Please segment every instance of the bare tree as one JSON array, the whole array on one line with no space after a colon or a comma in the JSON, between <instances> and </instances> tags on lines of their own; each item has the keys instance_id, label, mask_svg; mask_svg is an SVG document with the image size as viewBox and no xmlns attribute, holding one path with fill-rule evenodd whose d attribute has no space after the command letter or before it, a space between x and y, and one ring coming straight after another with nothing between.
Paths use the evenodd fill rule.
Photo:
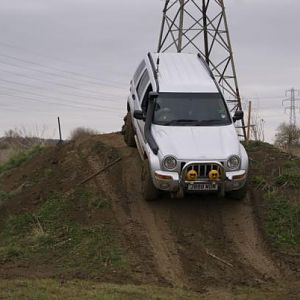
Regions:
<instances>
[{"instance_id":1,"label":"bare tree","mask_svg":"<svg viewBox=\"0 0 300 300\"><path fill-rule=\"evenodd\" d=\"M252 139L255 141L265 141L265 131L264 133L265 125L265 120L260 116L259 112L253 109L251 119L251 131Z\"/></svg>"},{"instance_id":2,"label":"bare tree","mask_svg":"<svg viewBox=\"0 0 300 300\"><path fill-rule=\"evenodd\" d=\"M291 146L295 146L300 145L300 128L293 124L289 125L285 123L281 123L277 130L277 132L275 136L275 145L285 149L289 149Z\"/></svg>"}]
</instances>

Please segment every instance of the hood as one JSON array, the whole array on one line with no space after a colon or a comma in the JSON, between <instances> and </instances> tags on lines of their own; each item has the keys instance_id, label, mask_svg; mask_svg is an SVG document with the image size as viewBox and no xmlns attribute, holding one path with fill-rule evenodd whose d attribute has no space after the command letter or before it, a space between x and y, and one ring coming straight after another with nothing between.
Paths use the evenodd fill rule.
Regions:
<instances>
[{"instance_id":1,"label":"hood","mask_svg":"<svg viewBox=\"0 0 300 300\"><path fill-rule=\"evenodd\" d=\"M171 155L175 156L178 160L221 160L226 159L233 154L240 155L240 143L235 128L233 124L225 126L197 126L193 127L185 126L162 126L153 124L151 128L152 134L158 145L161 156Z\"/></svg>"}]
</instances>

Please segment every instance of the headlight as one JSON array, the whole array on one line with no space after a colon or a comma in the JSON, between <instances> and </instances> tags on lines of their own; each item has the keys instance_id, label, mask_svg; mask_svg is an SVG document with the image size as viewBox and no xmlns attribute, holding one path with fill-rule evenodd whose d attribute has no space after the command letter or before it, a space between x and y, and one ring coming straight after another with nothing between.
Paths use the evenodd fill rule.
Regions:
<instances>
[{"instance_id":1,"label":"headlight","mask_svg":"<svg viewBox=\"0 0 300 300\"><path fill-rule=\"evenodd\" d=\"M238 156L234 155L230 157L227 162L227 165L230 170L235 170L239 169L240 165L240 158Z\"/></svg>"},{"instance_id":2,"label":"headlight","mask_svg":"<svg viewBox=\"0 0 300 300\"><path fill-rule=\"evenodd\" d=\"M164 167L169 170L173 170L175 169L177 165L177 161L176 158L175 158L171 156L168 156L164 158L163 163Z\"/></svg>"}]
</instances>

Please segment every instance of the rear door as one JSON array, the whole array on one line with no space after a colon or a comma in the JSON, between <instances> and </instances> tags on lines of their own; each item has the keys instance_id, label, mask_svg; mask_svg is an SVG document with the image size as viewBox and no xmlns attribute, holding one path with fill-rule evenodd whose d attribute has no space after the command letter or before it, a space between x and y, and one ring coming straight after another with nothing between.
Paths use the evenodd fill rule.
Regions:
<instances>
[{"instance_id":1,"label":"rear door","mask_svg":"<svg viewBox=\"0 0 300 300\"><path fill-rule=\"evenodd\" d=\"M150 77L147 68L143 73L137 86L136 91L136 99L137 97L136 105L136 109L144 111L143 112L145 116L147 111L148 106L149 94L153 89L150 81ZM143 120L136 120L137 122L137 129L138 127L137 134L145 141L144 133L144 129L145 123Z\"/></svg>"}]
</instances>

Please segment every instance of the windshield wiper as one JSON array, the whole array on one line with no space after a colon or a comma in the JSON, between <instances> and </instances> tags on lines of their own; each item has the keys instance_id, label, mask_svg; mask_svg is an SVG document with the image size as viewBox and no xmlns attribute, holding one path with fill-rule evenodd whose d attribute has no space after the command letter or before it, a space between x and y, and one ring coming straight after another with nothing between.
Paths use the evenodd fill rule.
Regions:
<instances>
[{"instance_id":1,"label":"windshield wiper","mask_svg":"<svg viewBox=\"0 0 300 300\"><path fill-rule=\"evenodd\" d=\"M187 125L196 126L204 126L212 124L212 125L217 124L222 124L225 122L226 124L226 120L216 119L204 120L200 120L182 119L178 119L180 120L175 120L164 122L163 125L167 126L174 125L189 126Z\"/></svg>"},{"instance_id":2,"label":"windshield wiper","mask_svg":"<svg viewBox=\"0 0 300 300\"><path fill-rule=\"evenodd\" d=\"M227 120L215 119L211 119L209 120L204 120L198 121L199 126L200 125L204 124L219 123Z\"/></svg>"},{"instance_id":3,"label":"windshield wiper","mask_svg":"<svg viewBox=\"0 0 300 300\"><path fill-rule=\"evenodd\" d=\"M164 123L164 125L169 125L184 124L190 125L191 124L195 124L199 122L198 120L184 119L180 119L178 120L174 120L167 122Z\"/></svg>"}]
</instances>

